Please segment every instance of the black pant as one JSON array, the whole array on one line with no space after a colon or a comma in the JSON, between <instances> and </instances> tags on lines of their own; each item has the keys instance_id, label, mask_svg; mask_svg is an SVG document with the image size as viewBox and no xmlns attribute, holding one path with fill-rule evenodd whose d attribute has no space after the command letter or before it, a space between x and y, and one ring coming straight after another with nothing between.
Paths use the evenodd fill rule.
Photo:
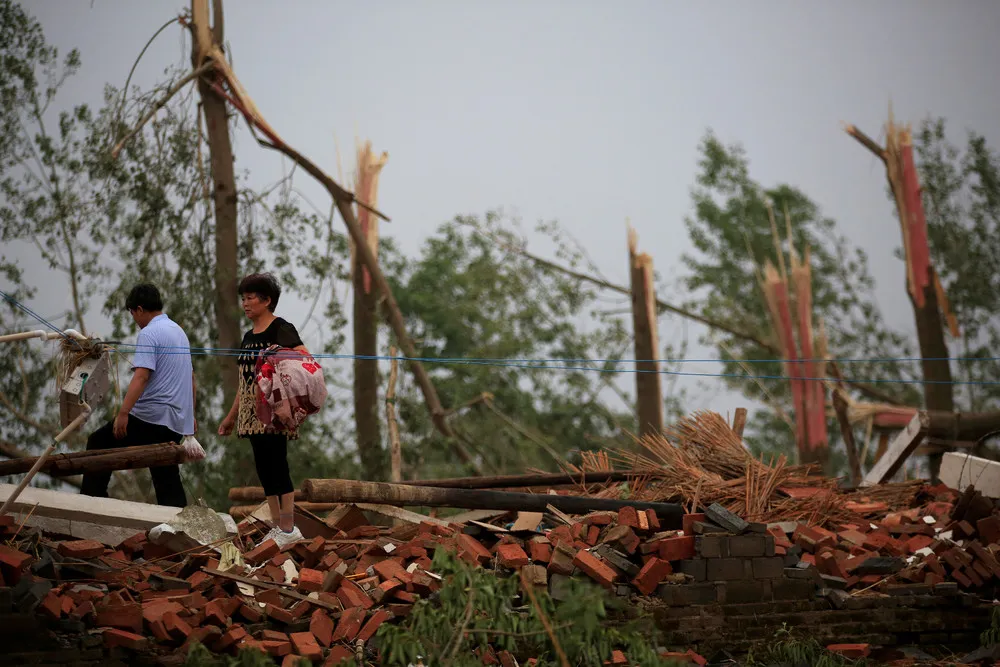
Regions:
<instances>
[{"instance_id":1,"label":"black pant","mask_svg":"<svg viewBox=\"0 0 1000 667\"><path fill-rule=\"evenodd\" d=\"M248 436L253 449L255 464L258 476L266 496L280 496L294 491L289 469L287 457L287 436L282 434L260 434Z\"/></svg>"},{"instance_id":2,"label":"black pant","mask_svg":"<svg viewBox=\"0 0 1000 667\"><path fill-rule=\"evenodd\" d=\"M165 426L150 423L129 415L125 438L119 439L114 438L113 421L107 423L88 437L87 451L111 449L123 447L156 444L182 441L182 436ZM185 492L181 481L178 464L149 468L157 498L157 503L164 506L183 507L187 505ZM111 472L84 473L81 491L83 495L99 497L108 497L107 489L111 478Z\"/></svg>"}]
</instances>

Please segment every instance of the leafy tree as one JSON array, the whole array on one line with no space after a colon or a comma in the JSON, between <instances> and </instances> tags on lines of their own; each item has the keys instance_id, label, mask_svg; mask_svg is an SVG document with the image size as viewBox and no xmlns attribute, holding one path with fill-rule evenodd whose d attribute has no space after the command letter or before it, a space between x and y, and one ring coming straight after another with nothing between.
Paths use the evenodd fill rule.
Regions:
<instances>
[{"instance_id":1,"label":"leafy tree","mask_svg":"<svg viewBox=\"0 0 1000 667\"><path fill-rule=\"evenodd\" d=\"M927 119L915 134L914 138L932 258L960 327L961 337L958 341L958 356L974 359L959 364L959 379L970 381L991 381L1000 376L1000 364L995 360L1000 346L1000 286L1000 157L987 144L985 136L969 131L962 149L949 142L944 119ZM1000 405L1000 387L969 385L956 389L956 400L962 409L973 411L996 410Z\"/></svg>"},{"instance_id":2,"label":"leafy tree","mask_svg":"<svg viewBox=\"0 0 1000 667\"><path fill-rule=\"evenodd\" d=\"M689 308L775 344L769 347L718 331L704 341L717 348L726 374L770 376L786 375L784 367L776 362L741 364L734 359L766 359L780 357L757 275L766 260L778 264L767 205L770 201L778 216L783 252L787 252L783 214L787 210L795 246L800 254L807 245L811 250L814 320L825 324L832 357L888 357L911 356L909 339L887 327L872 295L874 284L868 272L866 253L838 233L835 221L823 215L818 206L802 191L786 183L766 187L751 178L749 159L739 145L726 146L710 131L702 141L700 169L692 195L694 211L685 223L696 251L683 258L691 272L685 281L693 296ZM773 408L770 412L758 412L747 428L747 439L758 451L794 452L794 432L785 420L792 415L789 383L785 380L729 378L728 385ZM867 362L851 364L843 369L847 377L881 379L911 379L918 370L910 365L891 365ZM914 390L891 384L884 391L913 402Z\"/></svg>"},{"instance_id":3,"label":"leafy tree","mask_svg":"<svg viewBox=\"0 0 1000 667\"><path fill-rule=\"evenodd\" d=\"M167 312L184 327L194 348L215 346L214 320L203 315L213 309L214 227L208 201L203 143L190 90L158 111L154 120L132 137L116 160L109 151L179 76L170 71L166 82L150 91L105 89L105 105L96 114L83 105L56 114L55 105L60 86L80 65L76 51L61 60L56 49L46 44L40 24L11 0L0 0L0 55L4 64L0 78L0 190L0 238L21 256L0 259L6 290L23 303L38 295L22 270L33 247L57 277L61 273L66 283L46 282L45 289L65 289L73 298L64 323L90 333L84 320L97 302L111 321L113 338L132 340L133 326L120 306L135 281L150 280L164 288ZM276 272L291 295L311 300L314 310L325 297L322 319L340 330L345 321L332 283L345 279L346 240L332 230L331 218L301 211L289 178L260 192L241 187L240 269L247 272L268 267ZM22 443L39 446L59 430L47 353L35 343L23 343L16 354L0 356L0 377L4 388L23 388L16 396L0 392L0 443L10 455ZM182 467L190 492L222 507L229 485L255 483L249 448L236 441L222 448L213 434L222 401L217 357L195 355L199 387L199 437L210 453L208 461ZM316 421L307 428L290 464L298 472L326 473L331 434L339 431L338 424ZM122 474L130 498L148 498L148 475ZM6 331L27 326L24 317L5 307L0 324ZM118 346L124 372L132 348L126 343ZM327 339L327 351L335 351L344 339L337 333ZM71 443L80 447L84 436L78 435Z\"/></svg>"},{"instance_id":4,"label":"leafy tree","mask_svg":"<svg viewBox=\"0 0 1000 667\"><path fill-rule=\"evenodd\" d=\"M394 292L422 357L457 360L431 365L430 372L445 406L459 409L451 422L486 471L523 470L528 467L551 469L573 451L604 446L625 428L634 428L632 416L608 409L602 399L612 377L593 371L580 361L544 364L548 369L534 368L526 359L618 359L630 357L630 340L621 317L601 312L593 289L572 278L540 266L512 250L524 244L497 213L491 212L482 218L460 217L443 225L426 243L417 261L407 261L389 249L383 255ZM455 470L449 448L431 430L426 410L415 393L405 390L398 406L405 431L421 444L403 447L407 465L425 477ZM595 318L600 325L589 331L582 326L587 317ZM619 365L610 360L596 367L609 372ZM497 359L496 363L463 362L463 359ZM574 253L565 244L560 251Z\"/></svg>"}]
</instances>

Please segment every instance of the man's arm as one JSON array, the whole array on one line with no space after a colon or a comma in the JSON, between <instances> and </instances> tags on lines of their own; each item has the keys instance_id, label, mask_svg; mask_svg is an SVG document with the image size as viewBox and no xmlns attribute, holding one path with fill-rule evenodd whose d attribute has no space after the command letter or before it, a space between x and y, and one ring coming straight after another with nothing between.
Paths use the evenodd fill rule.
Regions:
<instances>
[{"instance_id":1,"label":"man's arm","mask_svg":"<svg viewBox=\"0 0 1000 667\"><path fill-rule=\"evenodd\" d=\"M134 406L142 394L150 378L151 374L150 369L144 368L136 368L129 385L113 427L115 437L120 439L125 436L129 412Z\"/></svg>"}]
</instances>

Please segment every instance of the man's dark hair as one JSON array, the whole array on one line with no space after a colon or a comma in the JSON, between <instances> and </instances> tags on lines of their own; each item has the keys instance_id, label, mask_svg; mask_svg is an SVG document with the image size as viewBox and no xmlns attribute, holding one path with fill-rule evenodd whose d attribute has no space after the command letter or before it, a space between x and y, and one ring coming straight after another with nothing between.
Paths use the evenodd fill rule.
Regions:
<instances>
[{"instance_id":1,"label":"man's dark hair","mask_svg":"<svg viewBox=\"0 0 1000 667\"><path fill-rule=\"evenodd\" d=\"M159 291L156 286L150 283L142 283L133 287L126 300L125 306L127 310L133 311L140 307L149 312L155 312L162 311L163 307L163 302Z\"/></svg>"},{"instance_id":2,"label":"man's dark hair","mask_svg":"<svg viewBox=\"0 0 1000 667\"><path fill-rule=\"evenodd\" d=\"M271 273L257 273L246 276L242 279L238 287L238 294L241 296L245 294L255 294L262 298L266 298L270 299L268 306L269 312L274 312L276 308L280 295L281 291L280 285Z\"/></svg>"}]
</instances>

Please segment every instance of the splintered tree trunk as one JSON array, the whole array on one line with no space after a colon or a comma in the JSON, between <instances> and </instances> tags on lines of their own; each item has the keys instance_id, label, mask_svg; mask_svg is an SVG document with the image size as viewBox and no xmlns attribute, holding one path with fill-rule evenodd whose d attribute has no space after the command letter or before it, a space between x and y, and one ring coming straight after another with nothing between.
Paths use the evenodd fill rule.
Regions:
<instances>
[{"instance_id":1,"label":"splintered tree trunk","mask_svg":"<svg viewBox=\"0 0 1000 667\"><path fill-rule=\"evenodd\" d=\"M920 191L919 180L913 156L912 137L908 128L897 126L890 115L886 128L886 145L885 150L853 125L847 126L846 131L882 160L886 167L886 174L897 208L905 255L908 293L913 307L924 382L924 402L927 410L954 412L954 398L948 348L945 338L945 318L954 336L958 335L958 327L953 315L942 318L942 310L947 311L948 305L942 289L938 297L940 285L930 260L926 223ZM942 458L942 453L931 453L928 458L931 478L937 480Z\"/></svg>"},{"instance_id":2,"label":"splintered tree trunk","mask_svg":"<svg viewBox=\"0 0 1000 667\"><path fill-rule=\"evenodd\" d=\"M354 359L354 396L357 445L365 478L369 480L383 480L385 472L385 455L381 440L378 398L379 376L378 368L377 317L378 293L372 283L371 274L360 258L360 253L354 251L352 258ZM357 150L357 173L355 194L371 206L376 206L377 186L379 173L387 158L385 153L378 159L371 153L371 143L367 142ZM357 206L357 217L362 233L373 253L377 254L378 240L377 218L364 208Z\"/></svg>"},{"instance_id":3,"label":"splintered tree trunk","mask_svg":"<svg viewBox=\"0 0 1000 667\"><path fill-rule=\"evenodd\" d=\"M648 434L660 434L663 430L663 406L661 382L657 360L657 312L652 273L652 258L647 254L637 254L637 238L634 230L629 227L628 231L634 337L635 343L638 428L640 436Z\"/></svg>"},{"instance_id":4,"label":"splintered tree trunk","mask_svg":"<svg viewBox=\"0 0 1000 667\"><path fill-rule=\"evenodd\" d=\"M220 349L237 349L241 341L239 311L237 300L238 274L238 214L232 148L228 127L226 103L205 77L198 77L198 87L205 118L209 148L215 219L215 313ZM197 69L204 64L206 55L213 44L222 45L222 0L213 0L214 27L209 25L208 0L192 0L192 64ZM223 383L224 406L231 404L238 387L238 374L235 356L223 356L219 358Z\"/></svg>"}]
</instances>

